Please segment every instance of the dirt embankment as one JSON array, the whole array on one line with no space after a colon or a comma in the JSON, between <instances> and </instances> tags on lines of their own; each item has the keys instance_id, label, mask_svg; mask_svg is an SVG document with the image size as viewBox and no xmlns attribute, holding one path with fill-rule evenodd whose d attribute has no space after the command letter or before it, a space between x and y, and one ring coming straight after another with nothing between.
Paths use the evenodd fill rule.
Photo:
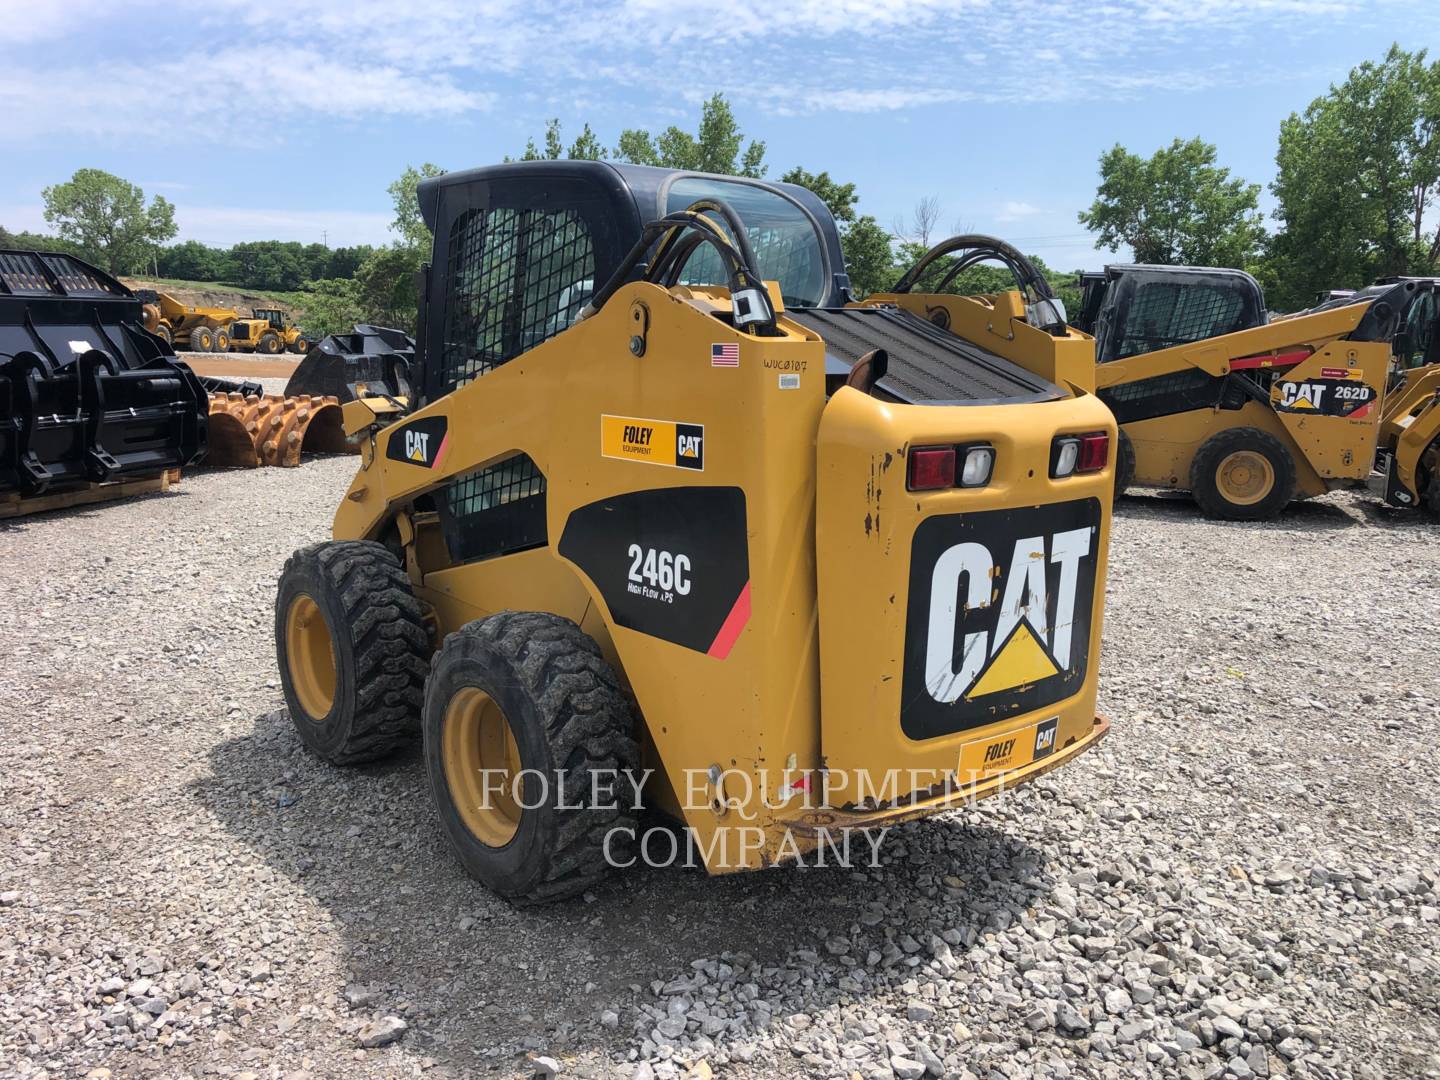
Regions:
<instances>
[{"instance_id":1,"label":"dirt embankment","mask_svg":"<svg viewBox=\"0 0 1440 1080\"><path fill-rule=\"evenodd\" d=\"M199 288L179 286L138 278L123 278L122 282L131 289L149 289L167 293L180 302L189 306L219 308L230 308L244 315L256 308L278 308L284 311L295 321L304 315L304 309L272 295L259 294L221 284Z\"/></svg>"}]
</instances>

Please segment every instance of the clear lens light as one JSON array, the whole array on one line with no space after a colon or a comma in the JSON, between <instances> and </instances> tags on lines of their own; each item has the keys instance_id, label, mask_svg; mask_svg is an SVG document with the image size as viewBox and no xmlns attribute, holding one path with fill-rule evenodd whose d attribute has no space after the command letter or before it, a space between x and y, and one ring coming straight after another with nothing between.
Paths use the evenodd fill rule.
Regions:
<instances>
[{"instance_id":1,"label":"clear lens light","mask_svg":"<svg viewBox=\"0 0 1440 1080\"><path fill-rule=\"evenodd\" d=\"M1060 442L1055 468L1055 477L1063 477L1071 475L1075 470L1077 464L1079 451L1079 441L1072 439L1068 439Z\"/></svg>"},{"instance_id":2,"label":"clear lens light","mask_svg":"<svg viewBox=\"0 0 1440 1080\"><path fill-rule=\"evenodd\" d=\"M967 487L976 487L986 485L992 472L994 457L993 449L986 447L970 448L966 454L961 477L961 485Z\"/></svg>"}]
</instances>

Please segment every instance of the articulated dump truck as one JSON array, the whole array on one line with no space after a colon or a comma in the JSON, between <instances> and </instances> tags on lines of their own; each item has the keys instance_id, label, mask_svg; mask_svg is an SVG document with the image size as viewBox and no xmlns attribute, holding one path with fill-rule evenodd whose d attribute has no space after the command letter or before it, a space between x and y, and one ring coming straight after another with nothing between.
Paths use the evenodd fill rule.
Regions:
<instances>
[{"instance_id":1,"label":"articulated dump truck","mask_svg":"<svg viewBox=\"0 0 1440 1080\"><path fill-rule=\"evenodd\" d=\"M1093 390L1092 342L1009 292L982 302L934 298L955 310L947 332L901 304L852 299L835 223L819 198L795 185L609 163L540 161L458 172L421 184L419 206L436 239L424 285L412 391L376 385L345 406L346 430L362 439L361 467L336 513L332 540L296 551L279 582L274 630L285 701L300 739L340 766L378 758L419 731L440 826L464 867L500 894L524 902L572 896L636 857L639 810L649 807L684 825L704 866L718 874L807 857L840 839L998 794L1080 756L1107 732L1095 706L1117 428Z\"/></svg>"}]
</instances>

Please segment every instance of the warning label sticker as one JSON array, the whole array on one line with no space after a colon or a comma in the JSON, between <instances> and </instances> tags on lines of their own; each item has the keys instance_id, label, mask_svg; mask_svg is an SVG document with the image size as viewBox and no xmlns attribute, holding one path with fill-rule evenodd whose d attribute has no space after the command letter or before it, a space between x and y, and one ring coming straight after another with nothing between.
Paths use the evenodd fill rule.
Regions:
<instances>
[{"instance_id":1,"label":"warning label sticker","mask_svg":"<svg viewBox=\"0 0 1440 1080\"><path fill-rule=\"evenodd\" d=\"M703 471L704 467L704 426L697 424L653 419L602 415L601 452L604 457Z\"/></svg>"}]
</instances>

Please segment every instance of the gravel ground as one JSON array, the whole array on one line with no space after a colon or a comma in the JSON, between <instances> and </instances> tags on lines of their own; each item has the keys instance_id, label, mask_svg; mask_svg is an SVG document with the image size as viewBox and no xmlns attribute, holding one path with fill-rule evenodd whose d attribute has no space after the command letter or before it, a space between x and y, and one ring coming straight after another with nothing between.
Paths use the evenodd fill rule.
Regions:
<instances>
[{"instance_id":1,"label":"gravel ground","mask_svg":"<svg viewBox=\"0 0 1440 1080\"><path fill-rule=\"evenodd\" d=\"M877 871L785 870L712 880L687 870L629 872L572 905L517 912L462 875L433 820L418 752L356 771L327 768L303 751L282 709L271 643L273 583L292 548L322 538L354 462L331 458L286 471L198 472L164 495L0 525L0 561L8 569L0 640L0 1074L27 1076L515 1076L556 1063L573 1076L1059 1077L1440 1076L1440 868L1436 635L1440 558L1434 526L1346 493L1298 506L1277 525L1207 523L1189 503L1150 497L1123 500L1115 524L1101 696L1115 731L1099 751L1000 801L892 833Z\"/></svg>"}]
</instances>

